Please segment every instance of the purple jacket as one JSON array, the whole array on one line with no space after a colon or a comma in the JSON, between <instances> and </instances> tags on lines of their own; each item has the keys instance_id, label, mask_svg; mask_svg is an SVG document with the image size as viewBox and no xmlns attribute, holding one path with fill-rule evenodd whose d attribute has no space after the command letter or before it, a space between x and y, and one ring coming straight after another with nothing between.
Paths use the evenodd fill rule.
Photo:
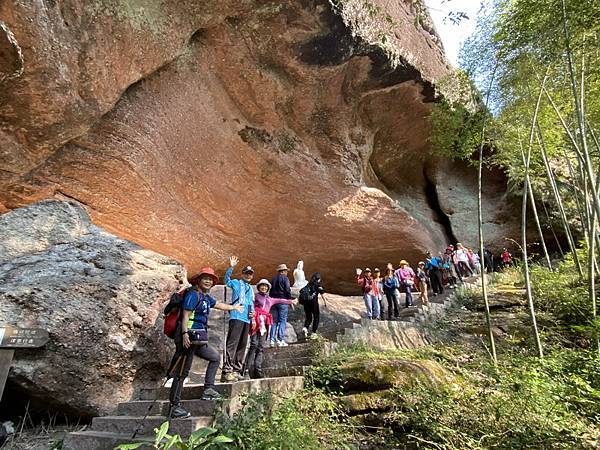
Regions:
<instances>
[{"instance_id":1,"label":"purple jacket","mask_svg":"<svg viewBox=\"0 0 600 450\"><path fill-rule=\"evenodd\" d=\"M406 281L409 280L414 281L415 274L413 270L409 267L398 269L397 269L395 273L396 277L397 277L401 284L406 284Z\"/></svg>"},{"instance_id":2,"label":"purple jacket","mask_svg":"<svg viewBox=\"0 0 600 450\"><path fill-rule=\"evenodd\" d=\"M264 295L259 292L255 294L254 303L255 308L260 307L266 311L270 311L271 307L276 304L292 304L293 300L291 300L280 298L273 298L268 295Z\"/></svg>"}]
</instances>

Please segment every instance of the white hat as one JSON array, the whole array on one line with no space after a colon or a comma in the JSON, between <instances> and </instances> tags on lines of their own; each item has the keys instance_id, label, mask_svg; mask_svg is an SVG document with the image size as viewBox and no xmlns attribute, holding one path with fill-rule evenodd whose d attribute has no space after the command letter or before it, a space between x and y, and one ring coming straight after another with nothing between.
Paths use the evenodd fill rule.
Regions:
<instances>
[{"instance_id":1,"label":"white hat","mask_svg":"<svg viewBox=\"0 0 600 450\"><path fill-rule=\"evenodd\" d=\"M276 270L279 272L285 270L289 270L286 264L280 264L277 268Z\"/></svg>"},{"instance_id":2,"label":"white hat","mask_svg":"<svg viewBox=\"0 0 600 450\"><path fill-rule=\"evenodd\" d=\"M263 284L268 286L270 290L271 286L271 285L267 279L262 279L257 283L256 288L257 286L257 290L259 286Z\"/></svg>"}]
</instances>

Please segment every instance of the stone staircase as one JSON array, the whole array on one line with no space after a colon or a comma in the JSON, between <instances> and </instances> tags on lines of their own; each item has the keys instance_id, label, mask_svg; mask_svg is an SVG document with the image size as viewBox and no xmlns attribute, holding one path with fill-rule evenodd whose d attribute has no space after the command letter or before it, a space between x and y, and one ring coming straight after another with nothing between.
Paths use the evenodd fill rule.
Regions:
<instances>
[{"instance_id":1,"label":"stone staircase","mask_svg":"<svg viewBox=\"0 0 600 450\"><path fill-rule=\"evenodd\" d=\"M454 296L451 290L442 296L431 297L428 306L421 305L415 295L415 307L401 309L399 318L392 320L373 320L363 319L327 325L321 328L320 333L326 342L303 340L284 347L265 348L262 370L267 378L229 383L218 383L215 388L227 399L223 406L228 414L233 414L241 408L244 395L266 391L282 394L303 390L305 370L324 352L328 354L340 347L361 343L378 348L412 348L428 345L425 322L439 318L454 302ZM91 425L83 431L69 433L63 444L63 450L109 450L122 443L130 443L133 432L141 426L135 441L153 441L154 430L166 421L169 408L169 388L149 388L140 390L139 399L118 404L114 415L94 418ZM203 384L184 385L182 396L183 407L193 415L189 418L172 420L169 433L176 433L186 437L199 428L211 425L214 420L215 402L199 400L203 392Z\"/></svg>"},{"instance_id":2,"label":"stone staircase","mask_svg":"<svg viewBox=\"0 0 600 450\"><path fill-rule=\"evenodd\" d=\"M142 441L153 442L154 430L167 420L169 405L169 388L149 388L140 390L139 400L119 403L113 416L95 417L89 427L82 431L68 433L63 444L62 450L110 450L119 444ZM227 399L224 405L227 414L233 414L241 408L241 403L245 395L267 391L282 395L302 390L304 385L303 376L287 376L285 377L242 381L231 383L218 383L215 388ZM197 384L185 385L182 394L182 404L192 414L189 418L171 420L169 433L176 434L187 437L199 428L209 426L213 423L216 403L212 401L197 400L202 396L204 386ZM130 439L137 427L141 427L135 440Z\"/></svg>"}]
</instances>

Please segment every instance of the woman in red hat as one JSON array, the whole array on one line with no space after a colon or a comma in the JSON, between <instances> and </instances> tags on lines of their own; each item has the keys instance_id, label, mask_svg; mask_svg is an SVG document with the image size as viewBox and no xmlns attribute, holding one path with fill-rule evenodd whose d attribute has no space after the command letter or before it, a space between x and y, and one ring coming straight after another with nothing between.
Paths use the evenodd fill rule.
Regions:
<instances>
[{"instance_id":1,"label":"woman in red hat","mask_svg":"<svg viewBox=\"0 0 600 450\"><path fill-rule=\"evenodd\" d=\"M212 268L208 267L203 269L189 280L192 288L188 290L182 303L182 314L175 337L176 351L171 363L170 370L173 375L173 381L170 392L170 418L183 418L191 416L181 405L181 393L184 381L190 371L194 355L206 360L209 362L206 372L202 400L214 400L220 397L219 393L215 390L215 377L220 363L220 353L213 347L208 344L208 319L211 308L229 311L235 310L239 311L243 310L243 305L231 305L217 302L209 293L214 284L219 281Z\"/></svg>"}]
</instances>

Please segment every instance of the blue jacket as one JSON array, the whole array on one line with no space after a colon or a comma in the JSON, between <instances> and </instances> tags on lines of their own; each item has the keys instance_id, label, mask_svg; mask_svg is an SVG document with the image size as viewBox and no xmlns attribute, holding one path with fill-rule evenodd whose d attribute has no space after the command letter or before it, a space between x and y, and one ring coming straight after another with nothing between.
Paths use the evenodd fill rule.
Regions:
<instances>
[{"instance_id":1,"label":"blue jacket","mask_svg":"<svg viewBox=\"0 0 600 450\"><path fill-rule=\"evenodd\" d=\"M425 269L429 270L436 269L441 269L442 267L442 261L440 257L433 257L435 258L428 259L425 265Z\"/></svg>"},{"instance_id":2,"label":"blue jacket","mask_svg":"<svg viewBox=\"0 0 600 450\"><path fill-rule=\"evenodd\" d=\"M254 312L254 292L252 286L244 280L236 279L231 279L231 275L233 271L233 267L229 267L226 272L224 279L225 285L232 289L231 300L231 304L236 305L239 303L244 305L244 312L239 312L235 310L230 311L230 320L239 320L250 324L250 317L249 319L250 312Z\"/></svg>"},{"instance_id":3,"label":"blue jacket","mask_svg":"<svg viewBox=\"0 0 600 450\"><path fill-rule=\"evenodd\" d=\"M399 284L398 279L394 276L390 278L386 277L385 277L383 282L383 286L384 292L388 293L392 293L395 289L399 289Z\"/></svg>"}]
</instances>

